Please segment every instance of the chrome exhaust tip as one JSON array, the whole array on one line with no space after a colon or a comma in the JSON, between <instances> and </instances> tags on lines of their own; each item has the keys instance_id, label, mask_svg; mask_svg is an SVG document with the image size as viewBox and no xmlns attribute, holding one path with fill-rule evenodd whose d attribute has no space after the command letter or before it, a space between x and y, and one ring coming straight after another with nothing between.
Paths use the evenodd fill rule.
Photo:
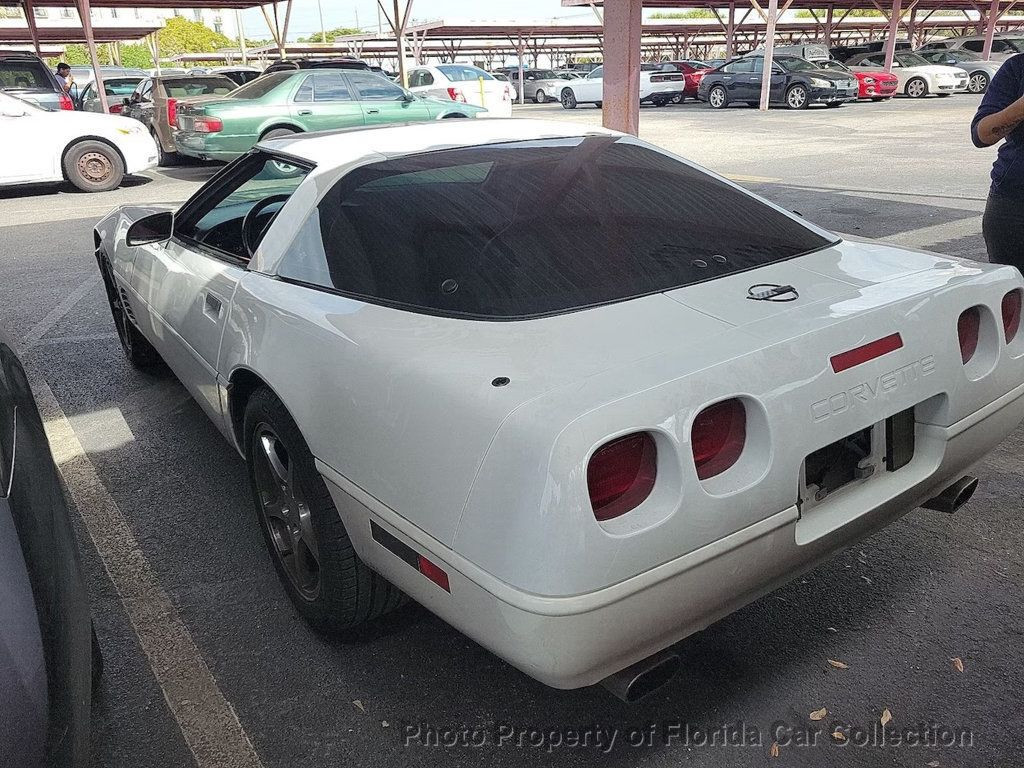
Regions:
<instances>
[{"instance_id":1,"label":"chrome exhaust tip","mask_svg":"<svg viewBox=\"0 0 1024 768\"><path fill-rule=\"evenodd\" d=\"M922 505L924 508L949 514L956 512L970 500L977 488L979 482L976 477L965 476L948 487L939 495L929 500Z\"/></svg>"},{"instance_id":2,"label":"chrome exhaust tip","mask_svg":"<svg viewBox=\"0 0 1024 768\"><path fill-rule=\"evenodd\" d=\"M663 651L638 662L602 680L601 685L618 698L627 703L635 703L661 687L675 676L681 664L679 656L671 651Z\"/></svg>"}]
</instances>

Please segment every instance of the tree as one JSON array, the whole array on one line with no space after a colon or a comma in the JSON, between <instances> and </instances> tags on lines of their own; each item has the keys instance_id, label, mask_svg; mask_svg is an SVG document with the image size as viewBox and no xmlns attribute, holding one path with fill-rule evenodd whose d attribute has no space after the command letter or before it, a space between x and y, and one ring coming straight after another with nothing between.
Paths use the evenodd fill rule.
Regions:
<instances>
[{"instance_id":1,"label":"tree","mask_svg":"<svg viewBox=\"0 0 1024 768\"><path fill-rule=\"evenodd\" d=\"M160 54L161 58L168 58L181 53L210 53L223 48L234 48L232 41L224 35L212 30L201 22L191 21L183 17L173 17L168 19L164 28L160 30L158 36Z\"/></svg>"},{"instance_id":2,"label":"tree","mask_svg":"<svg viewBox=\"0 0 1024 768\"><path fill-rule=\"evenodd\" d=\"M690 10L675 12L656 12L652 14L650 18L655 19L697 19L716 18L715 13L709 9L690 9Z\"/></svg>"},{"instance_id":3,"label":"tree","mask_svg":"<svg viewBox=\"0 0 1024 768\"><path fill-rule=\"evenodd\" d=\"M350 35L360 34L361 30L356 28L342 27L326 30L324 34L317 32L307 37L302 37L298 38L298 42L320 43L323 42L333 42L334 38Z\"/></svg>"},{"instance_id":4,"label":"tree","mask_svg":"<svg viewBox=\"0 0 1024 768\"><path fill-rule=\"evenodd\" d=\"M154 67L154 63L148 46L144 44L132 44L130 45L122 45L121 50L121 60L122 66L128 68L149 69Z\"/></svg>"}]
</instances>

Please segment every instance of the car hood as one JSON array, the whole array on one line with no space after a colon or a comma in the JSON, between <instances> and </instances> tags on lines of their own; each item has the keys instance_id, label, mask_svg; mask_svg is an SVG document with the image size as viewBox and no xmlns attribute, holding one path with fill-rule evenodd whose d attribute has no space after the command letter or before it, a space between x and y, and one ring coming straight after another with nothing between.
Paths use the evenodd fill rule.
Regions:
<instances>
[{"instance_id":1,"label":"car hood","mask_svg":"<svg viewBox=\"0 0 1024 768\"><path fill-rule=\"evenodd\" d=\"M816 69L812 70L806 70L795 74L804 74L809 76L827 80L834 83L845 83L856 79L853 73L840 72L832 69Z\"/></svg>"},{"instance_id":2,"label":"car hood","mask_svg":"<svg viewBox=\"0 0 1024 768\"><path fill-rule=\"evenodd\" d=\"M856 70L854 74L860 79L867 77L871 77L877 79L887 80L891 79L895 81L896 77L893 73L882 70L862 70Z\"/></svg>"}]
</instances>

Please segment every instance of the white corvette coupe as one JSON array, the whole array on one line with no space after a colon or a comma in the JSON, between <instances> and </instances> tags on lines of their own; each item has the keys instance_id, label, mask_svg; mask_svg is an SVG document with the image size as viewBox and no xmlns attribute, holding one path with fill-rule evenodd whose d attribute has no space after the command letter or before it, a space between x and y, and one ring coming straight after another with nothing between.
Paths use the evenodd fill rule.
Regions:
<instances>
[{"instance_id":1,"label":"white corvette coupe","mask_svg":"<svg viewBox=\"0 0 1024 768\"><path fill-rule=\"evenodd\" d=\"M107 191L119 187L125 174L138 173L156 166L157 152L155 143L142 124L126 117L88 112L50 111L0 92L0 186L50 182L66 180L85 192Z\"/></svg>"},{"instance_id":2,"label":"white corvette coupe","mask_svg":"<svg viewBox=\"0 0 1024 768\"><path fill-rule=\"evenodd\" d=\"M680 661L668 647L920 505L952 512L969 498L977 482L965 472L1024 418L1024 336L1020 331L1022 278L1015 269L840 238L654 146L618 133L529 120L492 120L390 127L268 141L230 165L176 211L123 206L96 226L96 253L124 350L139 367L165 360L248 464L256 515L285 588L300 611L317 629L339 632L375 618L410 596L521 670L553 687L572 688L602 681L628 701L666 681Z\"/></svg>"}]
</instances>

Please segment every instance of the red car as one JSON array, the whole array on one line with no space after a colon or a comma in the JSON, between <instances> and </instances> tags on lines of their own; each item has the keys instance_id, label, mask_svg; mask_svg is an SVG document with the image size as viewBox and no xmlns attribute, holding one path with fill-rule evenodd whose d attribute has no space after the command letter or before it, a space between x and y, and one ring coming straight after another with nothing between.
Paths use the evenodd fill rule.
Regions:
<instances>
[{"instance_id":1,"label":"red car","mask_svg":"<svg viewBox=\"0 0 1024 768\"><path fill-rule=\"evenodd\" d=\"M677 71L683 73L685 82L683 96L676 99L679 103L688 98L697 98L697 91L701 80L706 73L713 68L700 61L690 60L660 62L662 71Z\"/></svg>"},{"instance_id":2,"label":"red car","mask_svg":"<svg viewBox=\"0 0 1024 768\"><path fill-rule=\"evenodd\" d=\"M843 71L856 76L859 84L858 99L870 99L874 101L880 101L894 97L898 89L898 78L890 72L882 71L855 71L840 62L833 60L815 62L821 69L830 69Z\"/></svg>"}]
</instances>

